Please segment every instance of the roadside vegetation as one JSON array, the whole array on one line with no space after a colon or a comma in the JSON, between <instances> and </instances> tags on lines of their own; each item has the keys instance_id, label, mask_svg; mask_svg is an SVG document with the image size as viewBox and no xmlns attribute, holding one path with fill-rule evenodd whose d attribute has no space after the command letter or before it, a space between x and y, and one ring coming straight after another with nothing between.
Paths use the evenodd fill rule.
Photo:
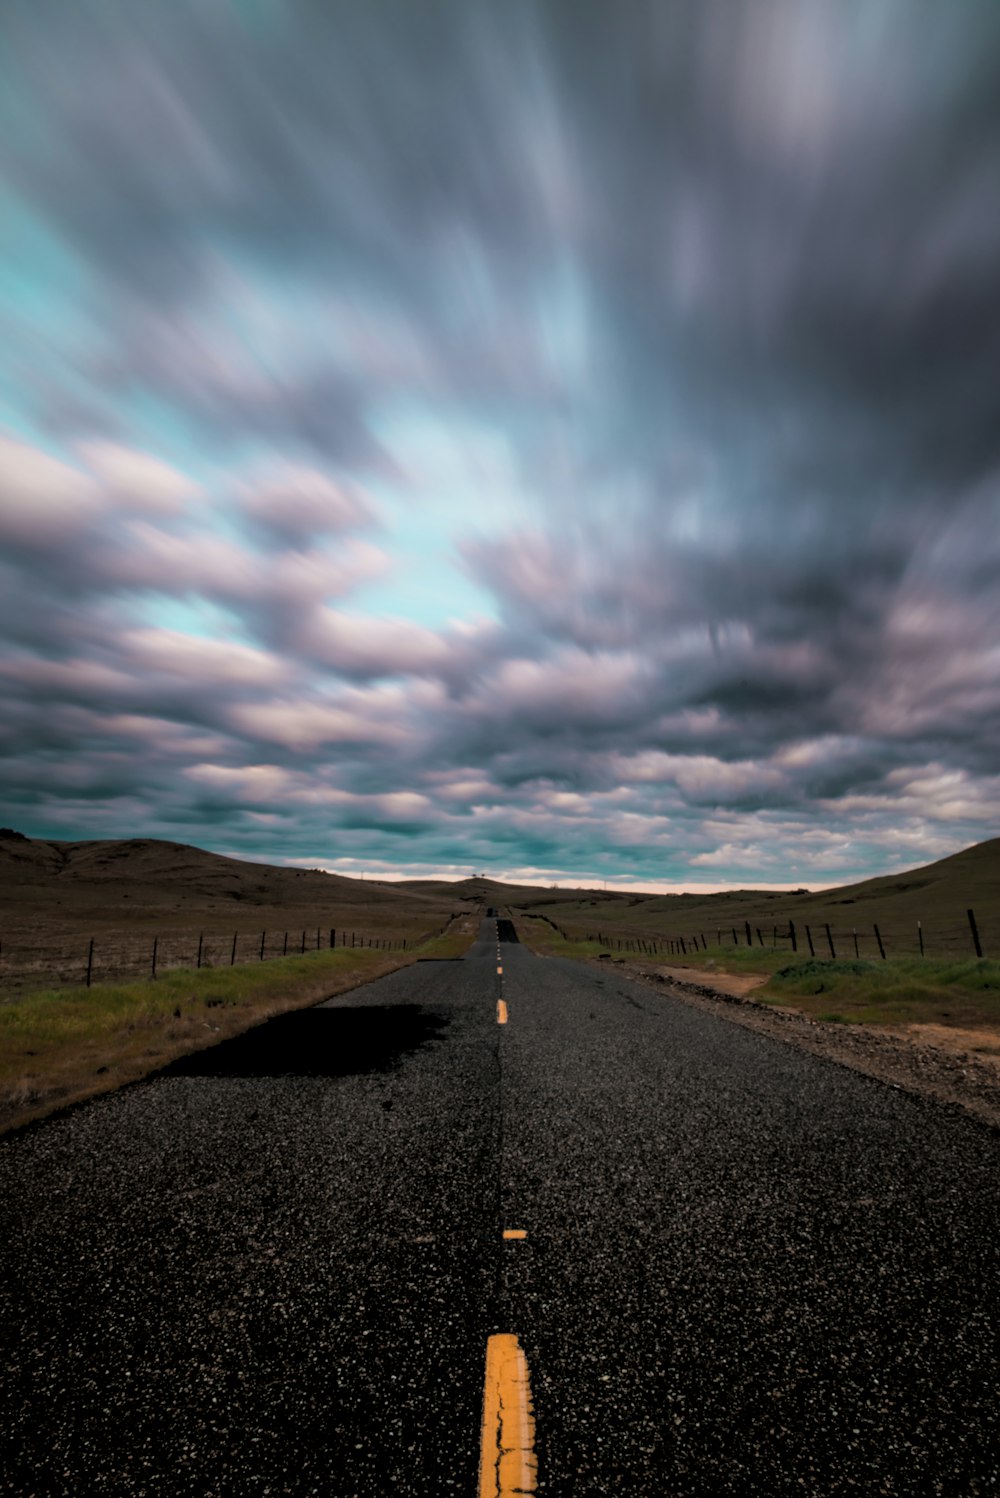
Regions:
<instances>
[{"instance_id":1,"label":"roadside vegetation","mask_svg":"<svg viewBox=\"0 0 1000 1498\"><path fill-rule=\"evenodd\" d=\"M763 982L751 992L754 1002L794 1009L812 1018L829 1022L900 1025L935 1024L968 1029L997 1028L1000 1051L1000 960L985 958L890 957L884 960L827 959L805 956L790 958L788 951L741 947L713 947L683 956L644 956L636 953L620 954L595 941L566 939L540 918L521 915L517 922L521 940L541 955L585 959L610 958L653 970L690 971L691 981L711 985L712 975L759 976Z\"/></svg>"},{"instance_id":2,"label":"roadside vegetation","mask_svg":"<svg viewBox=\"0 0 1000 1498\"><path fill-rule=\"evenodd\" d=\"M156 979L26 992L0 1005L0 1132L44 1116L58 1108L140 1079L180 1056L216 1044L281 1013L315 1004L425 957L458 957L473 943L478 922L467 915L452 922L444 932L403 953L364 948L325 950L258 963L171 970Z\"/></svg>"},{"instance_id":3,"label":"roadside vegetation","mask_svg":"<svg viewBox=\"0 0 1000 1498\"><path fill-rule=\"evenodd\" d=\"M872 961L808 959L776 968L763 988L753 991L755 999L775 1005L788 1005L806 1012L810 1017L835 1022L875 1024L938 1024L969 1029L1000 1026L1000 962L988 958L955 960L916 957Z\"/></svg>"}]
</instances>

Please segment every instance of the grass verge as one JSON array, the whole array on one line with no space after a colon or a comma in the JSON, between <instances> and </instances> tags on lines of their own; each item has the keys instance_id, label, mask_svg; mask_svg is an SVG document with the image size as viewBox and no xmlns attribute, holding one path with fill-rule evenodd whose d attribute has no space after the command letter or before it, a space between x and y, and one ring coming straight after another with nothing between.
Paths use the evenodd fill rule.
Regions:
<instances>
[{"instance_id":1,"label":"grass verge","mask_svg":"<svg viewBox=\"0 0 1000 1498\"><path fill-rule=\"evenodd\" d=\"M812 1018L832 1022L874 1024L934 1024L971 1029L1000 1027L1000 960L986 959L889 958L885 960L824 959L799 956L768 948L725 947L690 953L685 957L646 958L626 953L627 961L650 967L689 968L701 974L707 969L730 975L757 974L768 977L765 984L753 990L753 1000L777 1007L793 1007ZM597 957L610 949L596 942L564 939L543 921L519 918L518 925L522 941L539 954L575 958Z\"/></svg>"},{"instance_id":2,"label":"grass verge","mask_svg":"<svg viewBox=\"0 0 1000 1498\"><path fill-rule=\"evenodd\" d=\"M265 964L206 969L172 970L156 980L100 985L85 989L39 991L22 995L0 1007L0 1131L12 1128L72 1103L142 1078L177 1057L232 1036L278 1013L309 1005L404 965L407 958L366 949L340 949L279 959Z\"/></svg>"},{"instance_id":3,"label":"grass verge","mask_svg":"<svg viewBox=\"0 0 1000 1498\"><path fill-rule=\"evenodd\" d=\"M777 1005L792 1005L819 1020L872 1024L937 1024L971 1029L1000 1026L1000 962L990 959L950 960L946 959L892 958L882 962L809 959L785 965L773 971L766 985L754 991L754 999Z\"/></svg>"},{"instance_id":4,"label":"grass verge","mask_svg":"<svg viewBox=\"0 0 1000 1498\"><path fill-rule=\"evenodd\" d=\"M440 935L413 949L413 957L423 959L449 959L463 957L476 938L478 923L469 917L454 922Z\"/></svg>"},{"instance_id":5,"label":"grass verge","mask_svg":"<svg viewBox=\"0 0 1000 1498\"><path fill-rule=\"evenodd\" d=\"M402 954L364 948L327 950L254 964L168 971L157 979L28 992L0 1005L0 1133L44 1116L59 1108L138 1080L182 1055L225 1040L277 1014L314 1004L406 965L423 956L458 956L475 940L474 922L455 921L446 932Z\"/></svg>"}]
</instances>

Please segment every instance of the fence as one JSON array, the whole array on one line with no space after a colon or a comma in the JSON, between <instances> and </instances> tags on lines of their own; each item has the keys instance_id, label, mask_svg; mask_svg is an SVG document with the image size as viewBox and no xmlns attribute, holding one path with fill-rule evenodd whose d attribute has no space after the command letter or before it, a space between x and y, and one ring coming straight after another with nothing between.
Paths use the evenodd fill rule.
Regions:
<instances>
[{"instance_id":1,"label":"fence","mask_svg":"<svg viewBox=\"0 0 1000 1498\"><path fill-rule=\"evenodd\" d=\"M906 927L895 918L892 925L834 926L826 922L796 923L791 920L764 925L749 921L703 931L686 931L667 936L662 933L587 932L570 934L547 917L538 916L566 939L593 941L614 951L653 956L687 956L716 947L751 947L779 949L805 958L883 960L893 957L983 958L984 938L974 910L968 908L964 924L917 921Z\"/></svg>"},{"instance_id":2,"label":"fence","mask_svg":"<svg viewBox=\"0 0 1000 1498\"><path fill-rule=\"evenodd\" d=\"M406 951L409 938L361 933L343 928L318 926L292 931L253 931L178 933L109 933L77 940L67 937L29 944L0 942L0 977L5 987L44 983L74 984L142 977L154 978L166 969L214 967L274 959L340 947Z\"/></svg>"},{"instance_id":3,"label":"fence","mask_svg":"<svg viewBox=\"0 0 1000 1498\"><path fill-rule=\"evenodd\" d=\"M269 960L344 947L402 953L444 934L463 911L450 912L440 927L414 932L408 936L366 933L322 923L292 930L212 931L123 932L107 931L87 938L60 931L33 940L0 938L0 987L4 993L51 984L61 986L154 977L168 969L214 967Z\"/></svg>"}]
</instances>

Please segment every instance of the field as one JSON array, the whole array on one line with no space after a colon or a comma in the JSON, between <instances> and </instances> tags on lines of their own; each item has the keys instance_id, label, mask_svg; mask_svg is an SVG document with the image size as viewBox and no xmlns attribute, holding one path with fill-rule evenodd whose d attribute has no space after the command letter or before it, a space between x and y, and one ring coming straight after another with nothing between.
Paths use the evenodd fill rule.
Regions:
<instances>
[{"instance_id":1,"label":"field","mask_svg":"<svg viewBox=\"0 0 1000 1498\"><path fill-rule=\"evenodd\" d=\"M919 956L921 937L927 957L963 958L976 955L967 912L974 910L983 955L1000 957L1000 839L994 839L920 869L819 892L775 893L741 889L712 895L648 895L589 890L515 890L504 896L513 911L552 921L569 938L605 935L632 941L683 942L688 949L703 938L707 948L746 947L746 927L750 928L752 944L794 955L787 929L793 922L800 955L809 956L806 929L810 929L817 957L830 956L825 927L829 925L837 958L881 959L875 927L888 956Z\"/></svg>"},{"instance_id":2,"label":"field","mask_svg":"<svg viewBox=\"0 0 1000 1498\"><path fill-rule=\"evenodd\" d=\"M628 953L629 964L707 985L726 977L755 978L758 982L738 985L757 1002L794 1009L814 1019L830 1022L897 1025L932 1024L967 1029L996 1027L1000 1052L1000 960L907 957L866 960L793 957L784 951L710 946L708 950L669 960L638 953ZM609 947L598 942L566 939L530 915L519 922L521 936L540 954L585 959L608 955Z\"/></svg>"},{"instance_id":3,"label":"field","mask_svg":"<svg viewBox=\"0 0 1000 1498\"><path fill-rule=\"evenodd\" d=\"M423 893L307 871L244 863L188 846L150 840L58 844L0 835L0 1129L9 1128L69 1103L147 1075L177 1056L223 1039L280 1012L320 1001L423 956L459 956L476 935L475 906L448 891ZM84 986L91 939L95 945L90 987ZM330 931L337 932L337 949L330 949ZM157 977L151 977L154 939Z\"/></svg>"},{"instance_id":4,"label":"field","mask_svg":"<svg viewBox=\"0 0 1000 1498\"><path fill-rule=\"evenodd\" d=\"M332 932L338 945L354 949L370 944L401 953L444 929L454 915L469 907L446 887L427 893L304 870L272 867L223 857L190 846L144 839L113 842L49 843L0 834L0 996L34 988L85 982L92 943L91 978L98 983L151 975L156 940L156 973L202 965L217 967L330 948Z\"/></svg>"}]
</instances>

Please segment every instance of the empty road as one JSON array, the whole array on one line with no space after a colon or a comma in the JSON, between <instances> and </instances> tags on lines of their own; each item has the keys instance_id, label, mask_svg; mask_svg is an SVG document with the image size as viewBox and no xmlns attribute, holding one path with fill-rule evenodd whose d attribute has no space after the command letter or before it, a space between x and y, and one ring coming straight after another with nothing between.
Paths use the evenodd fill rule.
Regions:
<instances>
[{"instance_id":1,"label":"empty road","mask_svg":"<svg viewBox=\"0 0 1000 1498\"><path fill-rule=\"evenodd\" d=\"M329 1495L333 1498L479 1494L486 1352L495 1333L518 1339L533 1397L537 1492L555 1498L866 1494L992 1494L1000 1491L998 1289L1000 1285L1000 1154L994 1132L914 1098L593 967L534 957L487 922L464 961L422 963L180 1063L169 1072L0 1142L0 1371L2 1378L0 1492L47 1494Z\"/></svg>"}]
</instances>

